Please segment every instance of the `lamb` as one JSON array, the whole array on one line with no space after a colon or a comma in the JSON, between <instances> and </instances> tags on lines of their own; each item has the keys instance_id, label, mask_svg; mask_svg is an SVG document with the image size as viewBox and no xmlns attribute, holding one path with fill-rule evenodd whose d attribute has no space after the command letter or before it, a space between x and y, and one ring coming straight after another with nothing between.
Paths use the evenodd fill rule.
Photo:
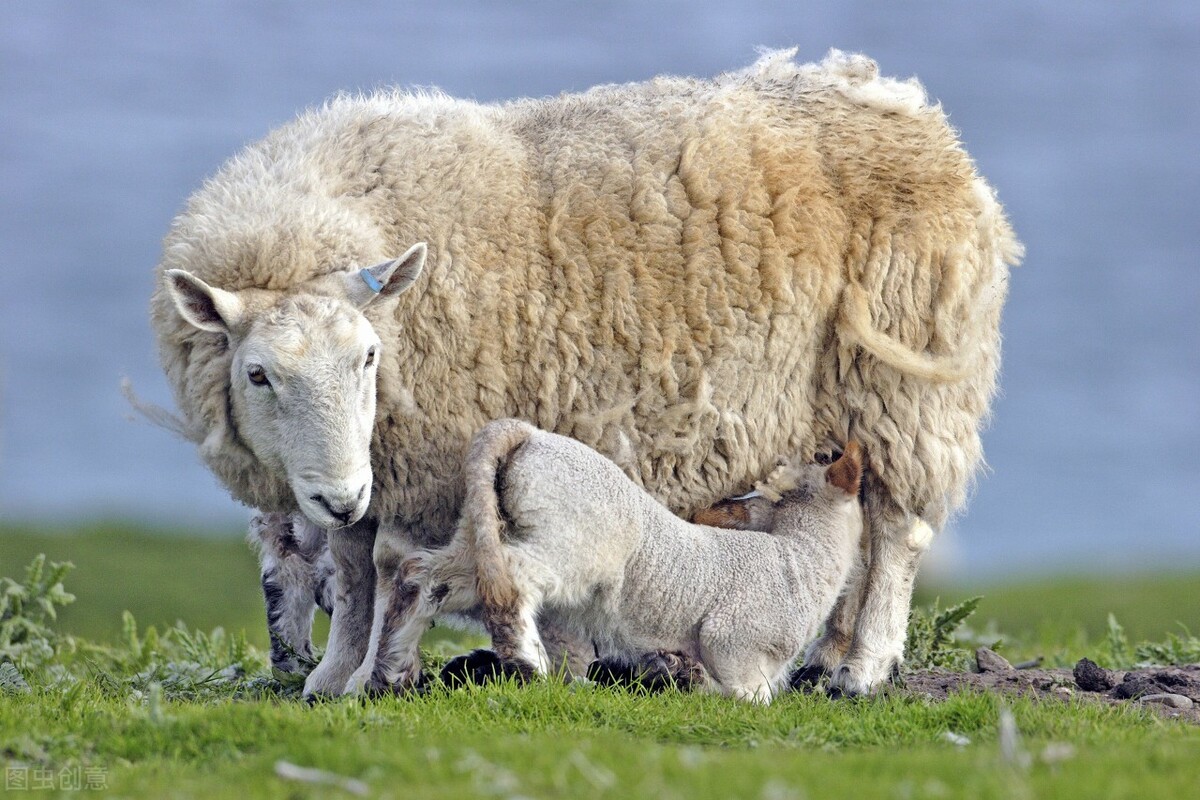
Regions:
<instances>
[{"instance_id":1,"label":"lamb","mask_svg":"<svg viewBox=\"0 0 1200 800\"><path fill-rule=\"evenodd\" d=\"M305 692L338 694L385 628L379 602L392 588L378 577L416 548L443 545L452 537L462 500L459 471L472 434L488 420L514 416L595 447L671 510L685 516L750 487L785 453L810 458L829 443L857 439L877 468L866 475L871 565L835 610L816 663L846 692L866 692L885 679L901 658L913 578L928 537L961 504L982 457L979 432L995 388L1000 349L999 318L1009 271L1021 252L992 189L979 177L939 107L928 103L919 84L882 78L871 60L834 52L821 64L797 64L785 50L712 80L665 78L540 100L483 105L430 92L341 97L279 129L228 162L191 198L167 235L151 312L161 359L181 417L173 426L197 443L202 458L235 498L268 515L301 516L326 531L336 578L330 643Z\"/></svg>"},{"instance_id":2,"label":"lamb","mask_svg":"<svg viewBox=\"0 0 1200 800\"><path fill-rule=\"evenodd\" d=\"M676 651L701 666L708 688L745 700L766 703L787 683L790 667L832 607L852 566L864 528L858 495L863 463L857 442L848 442L844 454L830 466L790 467L771 476L778 503L760 500L739 506L749 528L763 526L770 532L720 530L683 521L639 487L609 459L573 439L545 432L517 419L490 422L474 438L464 469L466 483L462 517L455 537L445 549L417 551L400 563L384 615L392 621L373 665L355 672L346 690L413 686L420 677L419 639L435 616L479 608L500 661L523 676L554 670L534 624L544 608L566 621L605 658L628 661L653 650Z\"/></svg>"}]
</instances>

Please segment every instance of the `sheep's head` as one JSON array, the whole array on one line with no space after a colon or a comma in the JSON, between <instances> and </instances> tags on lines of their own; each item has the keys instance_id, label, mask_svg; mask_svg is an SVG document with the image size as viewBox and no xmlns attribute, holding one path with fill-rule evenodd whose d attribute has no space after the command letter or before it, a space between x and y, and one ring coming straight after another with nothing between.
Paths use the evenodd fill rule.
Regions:
<instances>
[{"instance_id":1,"label":"sheep's head","mask_svg":"<svg viewBox=\"0 0 1200 800\"><path fill-rule=\"evenodd\" d=\"M265 467L287 480L300 510L317 526L336 529L357 522L368 510L372 481L370 445L375 413L377 368L382 343L363 312L368 306L404 292L416 281L424 265L426 246L422 243L410 248L403 256L367 269L340 272L314 280L297 291L282 293L253 289L234 292L212 287L184 270L166 270L165 284L182 318L197 328L225 336L232 352L230 378L230 413L238 435Z\"/></svg>"}]
</instances>

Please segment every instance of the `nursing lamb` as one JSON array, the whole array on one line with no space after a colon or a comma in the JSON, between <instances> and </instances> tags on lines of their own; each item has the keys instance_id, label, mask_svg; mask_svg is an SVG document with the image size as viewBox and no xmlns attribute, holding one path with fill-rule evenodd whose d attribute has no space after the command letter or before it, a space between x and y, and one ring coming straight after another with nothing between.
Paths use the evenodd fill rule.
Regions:
<instances>
[{"instance_id":1,"label":"nursing lamb","mask_svg":"<svg viewBox=\"0 0 1200 800\"><path fill-rule=\"evenodd\" d=\"M746 69L707 80L665 78L540 100L484 105L432 93L385 93L337 99L287 125L232 159L191 198L167 235L151 314L163 365L183 417L177 424L232 495L249 506L326 529L336 575L331 636L324 659L308 678L306 693L338 693L364 659L371 630L382 630L375 594L391 592L375 573L417 549L448 542L463 500L459 471L472 434L489 420L515 416L595 447L669 509L684 516L749 488L785 453L809 458L827 444L857 439L877 468L866 475L871 565L834 614L816 663L846 692L869 691L901 660L913 579L929 530L962 505L981 458L979 431L994 391L1000 352L999 321L1009 270L1021 251L999 205L947 123L917 83L880 78L873 61L836 52L820 64L797 65L789 52L774 52ZM279 628L304 634L304 621Z\"/></svg>"},{"instance_id":2,"label":"nursing lamb","mask_svg":"<svg viewBox=\"0 0 1200 800\"><path fill-rule=\"evenodd\" d=\"M354 674L346 690L413 686L420 674L419 641L435 616L479 609L501 663L525 676L554 670L534 624L545 611L594 644L600 658L629 661L654 650L672 651L701 666L709 688L743 699L766 703L787 683L789 669L834 604L854 561L864 528L858 494L863 465L858 445L852 440L835 463L777 470L770 487L781 495L759 522L770 531L723 530L682 521L635 484L609 459L576 441L509 418L488 424L476 435L464 467L465 499L457 534L446 548L411 553L397 568L387 602L377 658Z\"/></svg>"}]
</instances>

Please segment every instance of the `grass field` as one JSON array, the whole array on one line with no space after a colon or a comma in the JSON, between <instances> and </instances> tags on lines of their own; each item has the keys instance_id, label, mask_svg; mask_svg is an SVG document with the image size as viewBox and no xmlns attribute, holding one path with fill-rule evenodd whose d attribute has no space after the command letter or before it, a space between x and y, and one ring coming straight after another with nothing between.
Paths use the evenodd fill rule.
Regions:
<instances>
[{"instance_id":1,"label":"grass field","mask_svg":"<svg viewBox=\"0 0 1200 800\"><path fill-rule=\"evenodd\" d=\"M962 695L940 704L892 693L851 701L792 694L763 709L712 696L643 693L543 682L528 686L501 685L370 702L344 700L307 708L266 679L261 650L240 651L235 638L168 634L152 645L145 630L184 621L190 629L244 631L253 648L266 645L254 557L239 539L204 538L102 526L58 532L0 528L0 574L16 578L37 552L78 565L65 581L78 600L62 610L56 629L111 648L78 645L54 660L70 668L28 670L32 691L0 693L0 752L6 780L36 780L66 796L89 779L120 795L143 797L352 797L359 788L377 797L865 797L1191 797L1200 780L1200 729L1139 710ZM1000 586L926 588L946 605L976 593L986 596L970 625L985 638L998 630L1012 659L1040 655L1065 664L1103 645L1110 610L1133 640L1158 639L1184 621L1200 633L1200 574L1114 578L1075 577ZM280 760L361 782L340 788L278 776ZM202 674L236 661L253 674L235 683L212 675L177 678L192 661ZM1015 720L1016 739L1000 737L1000 718L1008 709ZM120 618L132 610L141 630L132 645Z\"/></svg>"}]
</instances>

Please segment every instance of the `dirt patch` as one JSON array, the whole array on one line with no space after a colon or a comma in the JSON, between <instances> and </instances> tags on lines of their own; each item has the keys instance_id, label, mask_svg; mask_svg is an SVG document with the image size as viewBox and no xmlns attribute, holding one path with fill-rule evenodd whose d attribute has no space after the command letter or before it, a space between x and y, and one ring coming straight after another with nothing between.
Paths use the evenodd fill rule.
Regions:
<instances>
[{"instance_id":1,"label":"dirt patch","mask_svg":"<svg viewBox=\"0 0 1200 800\"><path fill-rule=\"evenodd\" d=\"M1119 671L1108 671L1084 658L1072 669L1015 668L983 647L976 660L983 671L960 673L938 670L921 671L905 674L900 691L941 701L954 692L968 690L1063 701L1074 699L1114 705L1138 703L1165 716L1200 724L1200 664L1163 668L1158 667Z\"/></svg>"}]
</instances>

